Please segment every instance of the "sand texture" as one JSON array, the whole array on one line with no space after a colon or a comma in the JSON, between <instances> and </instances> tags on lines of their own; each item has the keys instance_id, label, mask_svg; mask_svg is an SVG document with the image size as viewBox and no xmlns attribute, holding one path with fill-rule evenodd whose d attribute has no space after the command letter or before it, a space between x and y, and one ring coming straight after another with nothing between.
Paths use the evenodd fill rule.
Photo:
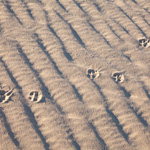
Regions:
<instances>
[{"instance_id":1,"label":"sand texture","mask_svg":"<svg viewBox=\"0 0 150 150\"><path fill-rule=\"evenodd\" d=\"M0 0L0 150L150 150L150 38L150 0Z\"/></svg>"}]
</instances>

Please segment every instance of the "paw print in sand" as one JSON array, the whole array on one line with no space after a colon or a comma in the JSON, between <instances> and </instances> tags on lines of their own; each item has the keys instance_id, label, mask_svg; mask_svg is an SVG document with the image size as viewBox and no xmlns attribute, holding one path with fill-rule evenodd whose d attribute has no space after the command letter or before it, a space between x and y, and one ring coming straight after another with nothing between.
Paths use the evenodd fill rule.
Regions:
<instances>
[{"instance_id":1,"label":"paw print in sand","mask_svg":"<svg viewBox=\"0 0 150 150\"><path fill-rule=\"evenodd\" d=\"M88 70L87 71L87 76L91 79L98 78L100 74L98 70L90 69Z\"/></svg>"},{"instance_id":2,"label":"paw print in sand","mask_svg":"<svg viewBox=\"0 0 150 150\"><path fill-rule=\"evenodd\" d=\"M123 82L124 81L124 77L123 73L120 72L116 72L112 74L112 78L116 81L114 82Z\"/></svg>"},{"instance_id":3,"label":"paw print in sand","mask_svg":"<svg viewBox=\"0 0 150 150\"><path fill-rule=\"evenodd\" d=\"M140 39L139 41L139 45L146 48L150 47L150 39Z\"/></svg>"},{"instance_id":4,"label":"paw print in sand","mask_svg":"<svg viewBox=\"0 0 150 150\"><path fill-rule=\"evenodd\" d=\"M3 103L8 102L8 101L12 95L13 93L13 89L11 89L7 91L5 90L0 90L0 103Z\"/></svg>"},{"instance_id":5,"label":"paw print in sand","mask_svg":"<svg viewBox=\"0 0 150 150\"><path fill-rule=\"evenodd\" d=\"M31 101L38 102L40 102L41 101L43 97L42 92L37 91L34 91L30 92L28 99Z\"/></svg>"}]
</instances>

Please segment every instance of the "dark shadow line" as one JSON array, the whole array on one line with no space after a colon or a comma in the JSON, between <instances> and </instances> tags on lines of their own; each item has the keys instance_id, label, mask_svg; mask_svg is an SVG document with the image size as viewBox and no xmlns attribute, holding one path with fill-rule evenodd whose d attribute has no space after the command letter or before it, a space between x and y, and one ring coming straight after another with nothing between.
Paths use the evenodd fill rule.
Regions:
<instances>
[{"instance_id":1,"label":"dark shadow line","mask_svg":"<svg viewBox=\"0 0 150 150\"><path fill-rule=\"evenodd\" d=\"M117 33L113 30L111 26L107 23L108 27L109 27L113 34L115 34L115 35L118 39L123 41Z\"/></svg>"},{"instance_id":2,"label":"dark shadow line","mask_svg":"<svg viewBox=\"0 0 150 150\"><path fill-rule=\"evenodd\" d=\"M150 99L150 95L148 91L144 86L143 89L145 92L148 98Z\"/></svg>"},{"instance_id":3,"label":"dark shadow line","mask_svg":"<svg viewBox=\"0 0 150 150\"><path fill-rule=\"evenodd\" d=\"M124 54L123 55L124 57L128 59L128 61L132 62L132 61L129 56L128 56Z\"/></svg>"},{"instance_id":4,"label":"dark shadow line","mask_svg":"<svg viewBox=\"0 0 150 150\"><path fill-rule=\"evenodd\" d=\"M64 6L63 6L59 0L56 0L56 1L65 12L68 12Z\"/></svg>"},{"instance_id":5,"label":"dark shadow line","mask_svg":"<svg viewBox=\"0 0 150 150\"><path fill-rule=\"evenodd\" d=\"M125 96L129 99L131 95L124 87L118 84L120 89L122 90ZM114 82L115 82L115 81L114 80Z\"/></svg>"},{"instance_id":6,"label":"dark shadow line","mask_svg":"<svg viewBox=\"0 0 150 150\"><path fill-rule=\"evenodd\" d=\"M79 7L80 10L86 14L86 13L80 5L76 0L73 0L75 4Z\"/></svg>"},{"instance_id":7,"label":"dark shadow line","mask_svg":"<svg viewBox=\"0 0 150 150\"><path fill-rule=\"evenodd\" d=\"M130 4L129 4L124 0L123 1L127 6L131 8ZM131 3L133 2L133 3L137 5L136 1L134 0L132 0Z\"/></svg>"},{"instance_id":8,"label":"dark shadow line","mask_svg":"<svg viewBox=\"0 0 150 150\"><path fill-rule=\"evenodd\" d=\"M128 134L123 131L122 127L119 123L119 121L116 116L112 113L113 112L109 110L106 97L105 96L101 91L101 88L98 86L100 85L98 85L94 82L93 82L99 91L100 93L107 105L106 109L107 113L108 113L115 123L118 129L126 141L130 144L129 139L129 137L128 137L130 133L128 133ZM138 114L137 111L135 111L133 107L127 103L127 104L132 111L141 123L146 127L148 127L148 124L141 115L142 115L142 113ZM128 94L126 95L129 99L130 95L131 97L130 93L129 93L124 89L126 88L120 87L123 88L124 92L124 93Z\"/></svg>"},{"instance_id":9,"label":"dark shadow line","mask_svg":"<svg viewBox=\"0 0 150 150\"><path fill-rule=\"evenodd\" d=\"M74 139L73 135L69 135L69 137L72 141L73 144L76 149L76 150L80 150L81 149L79 145Z\"/></svg>"},{"instance_id":10,"label":"dark shadow line","mask_svg":"<svg viewBox=\"0 0 150 150\"><path fill-rule=\"evenodd\" d=\"M45 13L46 18L47 22L47 26L49 29L51 33L52 31L52 33L59 41L62 47L63 52L65 56L69 61L73 61L72 57L71 56L67 51L62 40L61 39L57 34L54 29L50 26L48 19L48 13L44 10L43 10ZM89 52L92 53L93 55L93 52Z\"/></svg>"},{"instance_id":11,"label":"dark shadow line","mask_svg":"<svg viewBox=\"0 0 150 150\"><path fill-rule=\"evenodd\" d=\"M42 134L38 127L37 121L36 121L34 116L31 110L28 106L24 104L23 106L24 106L25 111L27 114L31 123L33 124L35 130L41 139L44 144L45 150L49 150L49 145L50 144L46 143L46 140ZM37 71L35 70L31 67L32 65L29 61L27 57L23 52L20 46L18 45L17 47L20 49L18 50L23 57L24 57L26 62L31 70L36 74L34 75L37 75ZM69 135L69 137L72 141L73 144L77 150L80 150L80 147L78 143L77 143L72 135ZM48 98L51 99L52 99L49 92L48 91L47 87L45 85L42 80L38 77L37 77L40 83L41 85L42 83L42 85L48 94L49 95ZM65 112L63 112L62 108L55 102L52 101L52 104L58 109L61 114L65 114Z\"/></svg>"},{"instance_id":12,"label":"dark shadow line","mask_svg":"<svg viewBox=\"0 0 150 150\"><path fill-rule=\"evenodd\" d=\"M128 135L130 134L125 133L123 130L122 124L121 126L118 119L115 115L114 115L112 111L111 112L107 106L106 109L106 110L110 117L112 118L113 122L115 122L116 125L119 131L127 142L129 143L129 138Z\"/></svg>"},{"instance_id":13,"label":"dark shadow line","mask_svg":"<svg viewBox=\"0 0 150 150\"><path fill-rule=\"evenodd\" d=\"M34 16L32 15L31 8L30 10L27 4L24 0L21 0L23 4L24 4L29 15L32 20L35 20Z\"/></svg>"},{"instance_id":14,"label":"dark shadow line","mask_svg":"<svg viewBox=\"0 0 150 150\"><path fill-rule=\"evenodd\" d=\"M4 113L0 108L0 113L4 121L4 124L7 130L8 134L10 137L12 141L16 146L18 149L21 149L20 145L18 141L15 137L14 133L12 131L10 126Z\"/></svg>"},{"instance_id":15,"label":"dark shadow line","mask_svg":"<svg viewBox=\"0 0 150 150\"><path fill-rule=\"evenodd\" d=\"M36 41L42 50L43 52L48 58L52 63L54 67L54 68L61 77L63 73L61 72L54 61L51 57L50 55L46 50L45 46L43 44L41 39L40 39L38 34L34 33L35 38L36 36ZM28 60L28 62L29 62L29 61Z\"/></svg>"},{"instance_id":16,"label":"dark shadow line","mask_svg":"<svg viewBox=\"0 0 150 150\"><path fill-rule=\"evenodd\" d=\"M69 26L74 36L78 41L84 48L86 47L84 43L78 34L74 29L71 24L68 23Z\"/></svg>"},{"instance_id":17,"label":"dark shadow line","mask_svg":"<svg viewBox=\"0 0 150 150\"><path fill-rule=\"evenodd\" d=\"M3 2L5 6L6 6L10 13L14 15L18 22L22 25L23 25L23 24L17 16L15 12L11 9L11 6L7 0L4 1L6 2ZM6 3L6 4L5 5L5 3Z\"/></svg>"},{"instance_id":18,"label":"dark shadow line","mask_svg":"<svg viewBox=\"0 0 150 150\"><path fill-rule=\"evenodd\" d=\"M106 97L101 90L101 88L96 82L92 81L96 87L100 94L100 97L101 95L105 103L106 102L107 104L107 98Z\"/></svg>"},{"instance_id":19,"label":"dark shadow line","mask_svg":"<svg viewBox=\"0 0 150 150\"><path fill-rule=\"evenodd\" d=\"M121 12L123 12L124 15L137 27L146 38L147 38L147 37L143 30L130 18L128 14L127 16L127 14L122 8L118 7Z\"/></svg>"},{"instance_id":20,"label":"dark shadow line","mask_svg":"<svg viewBox=\"0 0 150 150\"><path fill-rule=\"evenodd\" d=\"M119 121L115 115L113 114L111 110L109 110L106 96L105 96L101 90L100 86L98 85L94 82L93 82L97 88L100 93L100 94L106 103L107 107L106 105L106 111L112 119L115 124L116 124L117 128L127 142L129 143L129 141L128 134L123 131L122 127L119 123Z\"/></svg>"},{"instance_id":21,"label":"dark shadow line","mask_svg":"<svg viewBox=\"0 0 150 150\"><path fill-rule=\"evenodd\" d=\"M143 15L141 16L145 23L148 24L150 26L150 24L146 20ZM150 15L150 12L148 12L146 8L142 8L142 9L144 9L144 10L147 14ZM130 5L125 2L125 3L128 7L132 7ZM137 5L137 3L135 3ZM134 1L134 0L131 1ZM134 9L132 8L134 10ZM140 8L141 8L141 7Z\"/></svg>"},{"instance_id":22,"label":"dark shadow line","mask_svg":"<svg viewBox=\"0 0 150 150\"><path fill-rule=\"evenodd\" d=\"M13 76L12 74L7 67L5 63L1 58L0 61L1 63L2 61L2 65L3 64L5 69L9 76L11 80L16 86L17 89L21 90L22 89L19 85L16 80Z\"/></svg>"},{"instance_id":23,"label":"dark shadow line","mask_svg":"<svg viewBox=\"0 0 150 150\"><path fill-rule=\"evenodd\" d=\"M60 17L62 21L63 20L70 28L72 33L77 40L84 49L86 47L84 42L82 40L78 34L75 30L70 23L68 23L57 11L56 13L59 17L59 19Z\"/></svg>"},{"instance_id":24,"label":"dark shadow line","mask_svg":"<svg viewBox=\"0 0 150 150\"><path fill-rule=\"evenodd\" d=\"M43 10L45 14L47 23L47 27L49 28L50 32L52 32L52 33L59 41L62 47L63 52L65 56L68 60L68 61L72 61L73 60L71 56L67 51L62 40L61 39L57 34L53 28L52 28L48 22L49 22L48 19L48 13L44 10Z\"/></svg>"},{"instance_id":25,"label":"dark shadow line","mask_svg":"<svg viewBox=\"0 0 150 150\"><path fill-rule=\"evenodd\" d=\"M93 131L96 137L100 142L103 146L105 148L102 150L107 150L108 149L106 144L104 140L102 139L97 131L96 127L92 124L94 123L89 122L89 124Z\"/></svg>"},{"instance_id":26,"label":"dark shadow line","mask_svg":"<svg viewBox=\"0 0 150 150\"><path fill-rule=\"evenodd\" d=\"M123 27L120 23L115 20L116 19L111 18L112 21L118 25L130 36L130 34L128 30L125 30L127 29Z\"/></svg>"},{"instance_id":27,"label":"dark shadow line","mask_svg":"<svg viewBox=\"0 0 150 150\"><path fill-rule=\"evenodd\" d=\"M99 35L101 36L99 37L102 37L107 45L109 45L110 48L112 48L112 47L108 40L98 31L96 29L89 21L88 23L93 30Z\"/></svg>"},{"instance_id":28,"label":"dark shadow line","mask_svg":"<svg viewBox=\"0 0 150 150\"><path fill-rule=\"evenodd\" d=\"M146 19L144 17L143 19L148 26L150 26L150 25ZM150 15L150 14L149 13L149 15Z\"/></svg>"},{"instance_id":29,"label":"dark shadow line","mask_svg":"<svg viewBox=\"0 0 150 150\"><path fill-rule=\"evenodd\" d=\"M69 61L73 61L72 57L71 56L67 51L64 45L64 44L61 39L50 25L49 24L47 25L49 29L53 34L59 41L62 47L63 52L65 56Z\"/></svg>"},{"instance_id":30,"label":"dark shadow line","mask_svg":"<svg viewBox=\"0 0 150 150\"><path fill-rule=\"evenodd\" d=\"M130 105L128 105L138 119L145 127L149 127L149 126L147 122L142 116L142 111L139 115L137 111L138 110L136 110Z\"/></svg>"},{"instance_id":31,"label":"dark shadow line","mask_svg":"<svg viewBox=\"0 0 150 150\"><path fill-rule=\"evenodd\" d=\"M81 95L79 93L76 87L74 87L76 86L70 83L72 88L76 94L80 102L81 101L83 104L84 102Z\"/></svg>"},{"instance_id":32,"label":"dark shadow line","mask_svg":"<svg viewBox=\"0 0 150 150\"><path fill-rule=\"evenodd\" d=\"M72 143L76 149L76 150L80 150L81 149L79 145L76 141L72 133L70 134L71 129L69 129L66 131L69 136L69 137L72 141Z\"/></svg>"},{"instance_id":33,"label":"dark shadow line","mask_svg":"<svg viewBox=\"0 0 150 150\"><path fill-rule=\"evenodd\" d=\"M38 34L35 33L35 35L37 39L38 40L36 40L39 45L44 53L45 53L48 58L53 64L55 69L61 77L62 78L64 79L63 74L59 69L54 61L51 57L50 55L46 50L46 49L43 44L41 39L39 38ZM76 94L80 102L81 101L83 103L82 97L78 92L78 91L75 86L70 83L72 88ZM26 57L26 56L27 55L23 56ZM43 83L42 84L43 86Z\"/></svg>"},{"instance_id":34,"label":"dark shadow line","mask_svg":"<svg viewBox=\"0 0 150 150\"><path fill-rule=\"evenodd\" d=\"M95 3L94 4L94 5L97 9L100 13L102 11L100 7Z\"/></svg>"},{"instance_id":35,"label":"dark shadow line","mask_svg":"<svg viewBox=\"0 0 150 150\"><path fill-rule=\"evenodd\" d=\"M37 129L37 126L35 126L36 124L33 124L34 128L36 132L38 130L37 134L38 134L43 143L44 142L43 144L44 144L44 146L48 144L45 142L46 140L43 141L44 136L42 134L39 129ZM31 120L30 115L32 115L31 113L33 112L30 112L30 115L29 114L27 111L29 111L29 110L27 110L27 106L25 107L25 104L22 103L24 107L24 109L28 116L29 119L30 119L31 123L33 123L34 122L34 120L33 121ZM13 75L10 73L10 71L7 69L7 67L4 62L1 60L1 62L3 62L4 66L11 79L14 79ZM12 81L16 85L16 87L20 87L20 86L18 86L18 84L16 80L13 81L13 80ZM20 91L19 92L22 95L22 92ZM47 148L46 150L48 150ZM20 88L21 89L21 88ZM27 111L26 110L27 110ZM30 110L31 111L31 110Z\"/></svg>"},{"instance_id":36,"label":"dark shadow line","mask_svg":"<svg viewBox=\"0 0 150 150\"><path fill-rule=\"evenodd\" d=\"M24 105L24 107L26 111L27 115L28 114L30 121L34 126L36 131L41 138L41 139L43 142L45 146L46 150L48 150L49 145L47 144L45 139L44 137L38 128L38 126L34 116L32 112L28 106L26 105ZM37 75L37 71L32 68L32 64L29 61L27 57L23 52L20 46L18 45L19 46L19 50L18 50L23 57L24 57L26 62L29 66L29 67L35 74L36 75ZM80 147L73 137L74 136L69 135L69 137L72 141L73 145L75 146L77 150L80 150ZM52 104L58 109L61 114L65 114L66 113L62 110L61 106L56 103L57 102L52 101ZM40 83L44 88L45 90L46 88L46 93L49 93L49 94L48 98L51 99L52 99L45 84L43 82L39 77L37 77ZM42 51L45 51L47 55L47 53L46 50L43 44L41 39L39 39L38 34L37 36L38 40L40 40L40 46L41 44ZM75 89L74 89L75 91L77 90Z\"/></svg>"},{"instance_id":37,"label":"dark shadow line","mask_svg":"<svg viewBox=\"0 0 150 150\"><path fill-rule=\"evenodd\" d=\"M58 39L62 47L63 52L65 56L68 60L68 61L72 61L73 60L71 56L67 51L62 40L61 39L57 34L53 28L49 25L48 20L48 13L44 10L43 10L45 13L46 18L47 22L47 27L49 28L50 32L52 32L54 36Z\"/></svg>"},{"instance_id":38,"label":"dark shadow line","mask_svg":"<svg viewBox=\"0 0 150 150\"><path fill-rule=\"evenodd\" d=\"M35 19L32 14L31 10L27 7L27 11L29 15L32 20L36 20Z\"/></svg>"},{"instance_id":39,"label":"dark shadow line","mask_svg":"<svg viewBox=\"0 0 150 150\"><path fill-rule=\"evenodd\" d=\"M33 125L36 132L39 136L44 145L45 150L49 150L50 145L46 142L46 140L42 134L40 130L37 122L34 116L34 115L31 110L28 106L24 104L24 108L27 115L30 121Z\"/></svg>"},{"instance_id":40,"label":"dark shadow line","mask_svg":"<svg viewBox=\"0 0 150 150\"><path fill-rule=\"evenodd\" d=\"M42 80L38 75L38 72L32 68L32 65L29 61L27 57L23 52L20 46L19 45L18 43L17 47L18 51L21 55L22 56L23 56L30 69L32 70L42 86L43 89L42 90L44 91L44 95L48 97L48 99L50 99L55 106L61 113L61 114L65 114L65 113L62 109L57 103L52 100L53 99L50 94L48 89ZM22 95L21 89L22 89L19 85L15 78L14 78L12 74L7 67L5 63L1 58L0 60L3 64L9 76L12 81L12 82L17 86L15 87L19 89L19 93Z\"/></svg>"},{"instance_id":41,"label":"dark shadow line","mask_svg":"<svg viewBox=\"0 0 150 150\"><path fill-rule=\"evenodd\" d=\"M135 0L132 0L136 5L137 3Z\"/></svg>"},{"instance_id":42,"label":"dark shadow line","mask_svg":"<svg viewBox=\"0 0 150 150\"><path fill-rule=\"evenodd\" d=\"M43 5L43 2L41 0L37 0L39 3Z\"/></svg>"},{"instance_id":43,"label":"dark shadow line","mask_svg":"<svg viewBox=\"0 0 150 150\"><path fill-rule=\"evenodd\" d=\"M124 88L126 87L124 87L119 84L118 85L121 91L122 89L123 92L125 97L127 97L129 99L131 95L130 92L129 92ZM112 81L115 83L119 83L120 82L116 82L115 80Z\"/></svg>"},{"instance_id":44,"label":"dark shadow line","mask_svg":"<svg viewBox=\"0 0 150 150\"><path fill-rule=\"evenodd\" d=\"M50 94L48 89L45 84L40 77L38 72L32 67L32 65L27 57L24 53L20 45L18 43L17 47L18 51L19 52L22 57L23 55L23 59L24 58L26 63L27 63L29 67L35 75L38 80L42 86L42 89L45 97L46 96L50 101L51 99L51 101L59 111L63 114L65 113L62 109L57 103L53 101L53 99Z\"/></svg>"},{"instance_id":45,"label":"dark shadow line","mask_svg":"<svg viewBox=\"0 0 150 150\"><path fill-rule=\"evenodd\" d=\"M148 13L149 16L150 14L150 13L146 8L142 8Z\"/></svg>"},{"instance_id":46,"label":"dark shadow line","mask_svg":"<svg viewBox=\"0 0 150 150\"><path fill-rule=\"evenodd\" d=\"M109 25L109 23L105 21L105 22L108 26L112 33L115 34L115 35L118 39L123 41L120 37L113 29L111 25ZM91 27L92 27L95 32L100 34L91 23L88 22ZM97 4L94 3L94 4L99 12L101 13L101 9L99 8Z\"/></svg>"}]
</instances>

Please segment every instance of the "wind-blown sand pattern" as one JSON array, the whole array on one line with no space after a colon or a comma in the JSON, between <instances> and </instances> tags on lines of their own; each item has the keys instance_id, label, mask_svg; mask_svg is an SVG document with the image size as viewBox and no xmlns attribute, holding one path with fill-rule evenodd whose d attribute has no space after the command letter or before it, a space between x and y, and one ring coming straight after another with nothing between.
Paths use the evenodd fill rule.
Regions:
<instances>
[{"instance_id":1,"label":"wind-blown sand pattern","mask_svg":"<svg viewBox=\"0 0 150 150\"><path fill-rule=\"evenodd\" d=\"M6 101L0 101L0 150L150 150L150 49L149 45L140 45L140 40L145 39L145 42L150 36L150 1L146 0L52 0L0 0L0 83L1 97L3 100L7 91L1 87L8 87L13 90ZM122 73L116 76L112 77L116 71Z\"/></svg>"}]
</instances>

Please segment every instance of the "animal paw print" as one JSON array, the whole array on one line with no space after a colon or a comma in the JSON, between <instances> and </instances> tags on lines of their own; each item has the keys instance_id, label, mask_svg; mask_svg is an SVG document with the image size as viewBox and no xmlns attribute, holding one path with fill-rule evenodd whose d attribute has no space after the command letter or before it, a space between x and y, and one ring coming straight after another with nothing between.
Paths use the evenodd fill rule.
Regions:
<instances>
[{"instance_id":1,"label":"animal paw print","mask_svg":"<svg viewBox=\"0 0 150 150\"><path fill-rule=\"evenodd\" d=\"M140 39L139 41L139 45L146 48L150 47L150 40L148 39Z\"/></svg>"},{"instance_id":2,"label":"animal paw print","mask_svg":"<svg viewBox=\"0 0 150 150\"><path fill-rule=\"evenodd\" d=\"M3 90L0 90L0 103L4 103L8 101L9 100L13 93L13 89L11 89L7 91Z\"/></svg>"},{"instance_id":3,"label":"animal paw print","mask_svg":"<svg viewBox=\"0 0 150 150\"><path fill-rule=\"evenodd\" d=\"M117 73L114 73L113 72L112 77L115 81L116 82L123 82L124 81L124 77L123 73L115 72Z\"/></svg>"},{"instance_id":4,"label":"animal paw print","mask_svg":"<svg viewBox=\"0 0 150 150\"><path fill-rule=\"evenodd\" d=\"M91 79L98 78L100 74L99 71L93 69L89 69L87 72L87 76Z\"/></svg>"},{"instance_id":5,"label":"animal paw print","mask_svg":"<svg viewBox=\"0 0 150 150\"><path fill-rule=\"evenodd\" d=\"M30 101L39 102L41 101L43 97L42 92L35 91L31 91L33 92L30 92L28 100L29 99Z\"/></svg>"}]
</instances>

